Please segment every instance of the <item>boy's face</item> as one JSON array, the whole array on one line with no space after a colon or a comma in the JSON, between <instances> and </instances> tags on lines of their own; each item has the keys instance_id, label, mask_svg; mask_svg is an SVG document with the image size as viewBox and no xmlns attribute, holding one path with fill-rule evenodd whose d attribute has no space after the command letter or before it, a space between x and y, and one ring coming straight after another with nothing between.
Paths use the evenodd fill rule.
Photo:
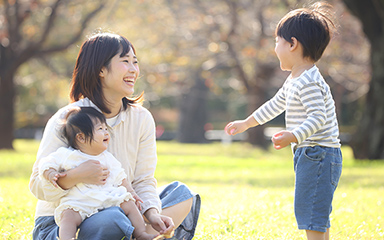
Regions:
<instances>
[{"instance_id":1,"label":"boy's face","mask_svg":"<svg viewBox=\"0 0 384 240\"><path fill-rule=\"evenodd\" d=\"M281 37L276 37L275 52L280 62L280 68L284 71L291 71L292 67L291 58L291 53L290 49L291 47L291 43L290 43L283 38Z\"/></svg>"}]
</instances>

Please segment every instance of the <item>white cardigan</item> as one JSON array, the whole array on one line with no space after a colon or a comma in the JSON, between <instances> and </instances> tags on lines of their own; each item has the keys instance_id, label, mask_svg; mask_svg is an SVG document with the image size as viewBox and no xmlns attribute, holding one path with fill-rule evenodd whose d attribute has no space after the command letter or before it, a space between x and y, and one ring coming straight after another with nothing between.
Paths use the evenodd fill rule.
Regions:
<instances>
[{"instance_id":1,"label":"white cardigan","mask_svg":"<svg viewBox=\"0 0 384 240\"><path fill-rule=\"evenodd\" d=\"M120 112L114 125L108 126L111 139L107 150L114 155L120 162L125 170L128 177L127 180L132 183L133 188L144 202L142 205L142 213L151 208L155 208L161 213L161 202L156 190L157 184L154 174L157 162L156 148L155 125L153 117L148 110L140 106L135 105L127 107L127 110ZM69 109L74 106L90 106L99 110L89 99L85 98L64 107L51 117L45 128L43 136L37 155L37 159L34 164L30 181L30 190L38 200L36 209L35 218L42 216L53 216L55 207L57 207L61 197L66 195L69 192L60 188L56 188L47 181L42 181L39 177L38 166L41 159L56 151L59 147L67 147L66 141L62 136L60 131L61 123Z\"/></svg>"}]
</instances>

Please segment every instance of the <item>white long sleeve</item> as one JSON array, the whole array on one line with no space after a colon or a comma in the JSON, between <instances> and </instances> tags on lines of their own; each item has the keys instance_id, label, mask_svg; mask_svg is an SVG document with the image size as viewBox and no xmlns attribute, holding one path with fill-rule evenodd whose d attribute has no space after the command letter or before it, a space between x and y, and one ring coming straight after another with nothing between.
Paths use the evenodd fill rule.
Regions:
<instances>
[{"instance_id":1,"label":"white long sleeve","mask_svg":"<svg viewBox=\"0 0 384 240\"><path fill-rule=\"evenodd\" d=\"M330 88L321 75L317 67L315 66L304 72L297 78L293 79L289 77L273 98L264 104L253 113L253 116L259 124L263 124L271 120L280 114L285 111L286 128L294 134L298 141L298 147L319 145L327 147L340 147L340 140L338 139L339 131L336 117L334 101L331 94Z\"/></svg>"}]
</instances>

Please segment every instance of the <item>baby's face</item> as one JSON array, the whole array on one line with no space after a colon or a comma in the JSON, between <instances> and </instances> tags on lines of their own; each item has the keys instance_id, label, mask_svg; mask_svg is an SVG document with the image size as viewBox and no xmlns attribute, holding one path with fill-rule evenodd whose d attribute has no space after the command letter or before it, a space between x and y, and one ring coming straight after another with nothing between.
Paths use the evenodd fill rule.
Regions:
<instances>
[{"instance_id":1,"label":"baby's face","mask_svg":"<svg viewBox=\"0 0 384 240\"><path fill-rule=\"evenodd\" d=\"M105 123L97 122L96 121L93 135L93 139L90 144L91 144L92 151L101 153L107 149L110 138L109 133L107 127Z\"/></svg>"}]
</instances>

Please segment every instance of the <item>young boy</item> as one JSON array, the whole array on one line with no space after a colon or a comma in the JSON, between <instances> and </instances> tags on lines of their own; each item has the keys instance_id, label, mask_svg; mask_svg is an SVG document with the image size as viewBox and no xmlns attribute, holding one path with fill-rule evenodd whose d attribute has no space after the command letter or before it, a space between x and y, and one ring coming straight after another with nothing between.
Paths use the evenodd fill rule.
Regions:
<instances>
[{"instance_id":1,"label":"young boy","mask_svg":"<svg viewBox=\"0 0 384 240\"><path fill-rule=\"evenodd\" d=\"M66 121L63 125L63 133L71 148L60 148L55 152L43 159L39 165L39 174L42 179L50 182L57 187L57 180L62 177L61 170L68 170L73 168L88 160L93 160L108 168L108 172L104 179L100 179L100 185L96 185L80 183L69 189L67 194L60 199L60 203L55 210L55 223L60 226L59 231L59 236L60 240L74 239L78 228L84 219L105 208L116 206L120 206L128 217L134 227L133 234L136 240L150 240L157 236L145 232L145 224L142 216L139 211L142 201L133 189L131 185L127 180L127 176L119 161L110 153L106 151L109 141L109 134L107 129L105 116L93 107L84 107L71 109L67 115Z\"/></svg>"},{"instance_id":2,"label":"young boy","mask_svg":"<svg viewBox=\"0 0 384 240\"><path fill-rule=\"evenodd\" d=\"M281 70L292 72L274 97L260 107L251 115L247 119L230 122L224 129L229 134L234 135L245 131L249 128L266 123L285 111L286 115L286 130L275 133L272 139L275 149L281 149L291 144L294 154L294 167L296 176L295 183L295 191L294 210L299 229L305 229L308 240L329 239L330 217L333 195L338 183L341 174L342 162L342 157L340 149L339 133L334 101L329 87L323 78L315 64L321 57L331 38L331 29L334 25L327 11L331 5L318 2L310 8L304 8L291 11L281 19L276 28L276 44L275 51L280 62Z\"/></svg>"}]
</instances>

